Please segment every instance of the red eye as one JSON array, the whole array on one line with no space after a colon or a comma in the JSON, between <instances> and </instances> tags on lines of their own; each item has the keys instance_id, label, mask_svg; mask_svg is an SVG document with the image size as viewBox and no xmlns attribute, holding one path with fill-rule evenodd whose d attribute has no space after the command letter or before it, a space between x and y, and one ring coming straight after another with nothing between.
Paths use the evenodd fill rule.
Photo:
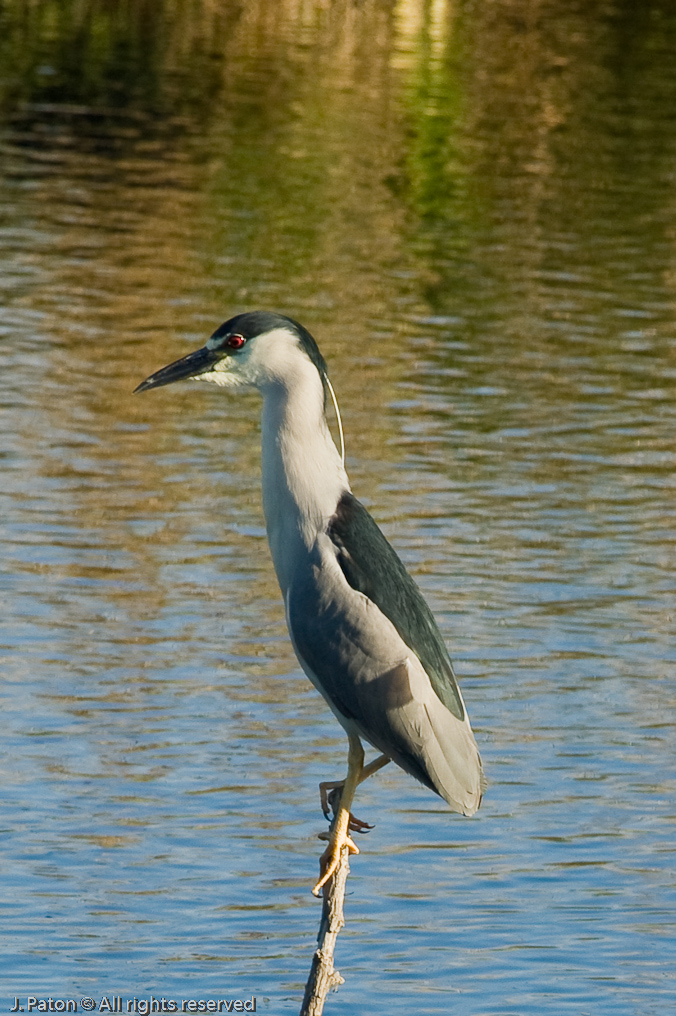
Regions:
<instances>
[{"instance_id":1,"label":"red eye","mask_svg":"<svg viewBox=\"0 0 676 1016\"><path fill-rule=\"evenodd\" d=\"M241 335L235 334L228 337L226 341L226 345L230 348L236 350L241 349L246 342L246 338Z\"/></svg>"}]
</instances>

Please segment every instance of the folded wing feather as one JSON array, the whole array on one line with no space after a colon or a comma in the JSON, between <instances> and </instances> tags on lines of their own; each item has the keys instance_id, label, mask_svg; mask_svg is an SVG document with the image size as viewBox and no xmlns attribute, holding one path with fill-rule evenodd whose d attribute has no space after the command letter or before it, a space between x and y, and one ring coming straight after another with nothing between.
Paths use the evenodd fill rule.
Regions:
<instances>
[{"instance_id":1,"label":"folded wing feather","mask_svg":"<svg viewBox=\"0 0 676 1016\"><path fill-rule=\"evenodd\" d=\"M290 633L301 665L347 729L356 728L361 736L446 800L453 809L469 815L478 809L484 785L481 761L445 646L434 619L417 587L366 510L349 494L350 502L344 507L338 528L332 519L326 534L320 534L310 560L294 578L287 593L287 611ZM384 580L387 593L378 596ZM377 554L377 566L368 564Z\"/></svg>"}]
</instances>

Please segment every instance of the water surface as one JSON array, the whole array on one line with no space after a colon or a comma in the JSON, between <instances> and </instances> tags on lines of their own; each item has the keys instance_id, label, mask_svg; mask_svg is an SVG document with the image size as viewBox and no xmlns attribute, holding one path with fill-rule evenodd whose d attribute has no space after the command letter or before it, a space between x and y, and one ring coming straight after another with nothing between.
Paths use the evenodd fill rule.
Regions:
<instances>
[{"instance_id":1,"label":"water surface","mask_svg":"<svg viewBox=\"0 0 676 1016\"><path fill-rule=\"evenodd\" d=\"M344 414L351 480L426 592L456 662L490 782L480 813L465 821L399 771L388 768L359 790L357 814L377 823L354 860L336 961L347 982L326 1004L328 1013L662 1016L674 1007L675 863L675 293L676 19L668 4L448 3L203 3L189 5L6 3L0 14L0 388L2 475L3 933L2 988L6 996L250 997L267 1013L298 1012L320 911L310 892L321 847L317 783L344 773L346 738L297 666L287 638L259 505L258 399L186 384L132 398L131 389L151 371L198 345L226 316L258 306L290 313L312 330L328 360Z\"/></svg>"}]
</instances>

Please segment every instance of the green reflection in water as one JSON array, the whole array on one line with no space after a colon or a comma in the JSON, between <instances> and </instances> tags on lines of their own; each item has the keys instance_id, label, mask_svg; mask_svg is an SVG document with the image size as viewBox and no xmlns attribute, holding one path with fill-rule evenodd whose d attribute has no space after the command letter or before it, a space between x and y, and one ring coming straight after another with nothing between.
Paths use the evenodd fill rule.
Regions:
<instances>
[{"instance_id":1,"label":"green reflection in water","mask_svg":"<svg viewBox=\"0 0 676 1016\"><path fill-rule=\"evenodd\" d=\"M0 60L3 70L0 99L6 109L18 103L81 105L79 112L102 116L126 109L164 117L185 113L198 120L222 82L223 43L240 14L242 5L235 3L127 2L108 2L104 0L27 3L8 0L0 12Z\"/></svg>"}]
</instances>

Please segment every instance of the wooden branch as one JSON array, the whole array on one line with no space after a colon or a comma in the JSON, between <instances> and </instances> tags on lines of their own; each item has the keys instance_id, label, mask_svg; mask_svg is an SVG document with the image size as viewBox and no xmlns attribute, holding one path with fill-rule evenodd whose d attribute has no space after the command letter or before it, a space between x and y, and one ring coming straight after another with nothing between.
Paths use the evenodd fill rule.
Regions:
<instances>
[{"instance_id":1,"label":"wooden branch","mask_svg":"<svg viewBox=\"0 0 676 1016\"><path fill-rule=\"evenodd\" d=\"M333 876L323 888L323 904L318 936L318 947L314 954L302 1006L300 1012L300 1016L321 1016L326 998L330 989L345 982L333 965L333 956L338 934L344 924L343 907L346 884L349 871L349 850L346 844L342 849L339 864Z\"/></svg>"}]
</instances>

